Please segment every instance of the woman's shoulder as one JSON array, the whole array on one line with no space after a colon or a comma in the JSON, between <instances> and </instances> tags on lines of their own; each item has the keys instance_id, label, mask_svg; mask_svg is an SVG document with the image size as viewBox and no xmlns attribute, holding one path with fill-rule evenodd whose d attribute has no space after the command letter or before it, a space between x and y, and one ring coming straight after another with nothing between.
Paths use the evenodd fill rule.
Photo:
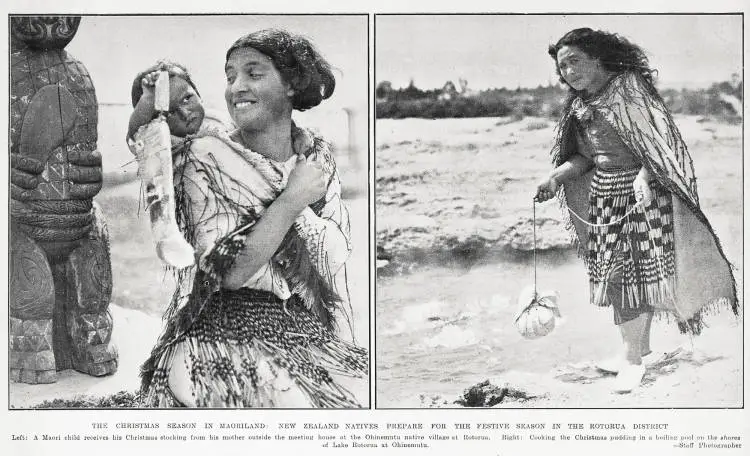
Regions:
<instances>
[{"instance_id":1,"label":"woman's shoulder","mask_svg":"<svg viewBox=\"0 0 750 456\"><path fill-rule=\"evenodd\" d=\"M305 128L301 128L294 126L293 137L294 148L297 153L302 153L306 156L315 156L321 159L327 172L332 173L335 169L335 164L333 148L332 144L317 132L313 130Z\"/></svg>"},{"instance_id":2,"label":"woman's shoulder","mask_svg":"<svg viewBox=\"0 0 750 456\"><path fill-rule=\"evenodd\" d=\"M593 100L603 101L623 91L627 86L631 86L633 83L631 72L622 72L612 76L604 87L600 91L598 95Z\"/></svg>"},{"instance_id":3,"label":"woman's shoulder","mask_svg":"<svg viewBox=\"0 0 750 456\"><path fill-rule=\"evenodd\" d=\"M233 149L232 142L226 133L214 132L205 132L207 133L197 135L190 140L189 144L190 152L198 157L204 157L209 154Z\"/></svg>"},{"instance_id":4,"label":"woman's shoulder","mask_svg":"<svg viewBox=\"0 0 750 456\"><path fill-rule=\"evenodd\" d=\"M647 86L649 83L642 75L634 71L625 71L613 77L613 78L610 84L611 91L618 92L626 91L630 92L636 90L645 94Z\"/></svg>"},{"instance_id":5,"label":"woman's shoulder","mask_svg":"<svg viewBox=\"0 0 750 456\"><path fill-rule=\"evenodd\" d=\"M214 109L206 109L201 129L206 130L211 130L223 132L230 132L236 129L233 120L222 112Z\"/></svg>"},{"instance_id":6,"label":"woman's shoulder","mask_svg":"<svg viewBox=\"0 0 750 456\"><path fill-rule=\"evenodd\" d=\"M592 103L595 107L609 110L616 106L624 105L628 106L633 103L640 104L638 100L651 99L652 95L648 85L649 83L643 76L633 71L627 71L613 76L605 89Z\"/></svg>"},{"instance_id":7,"label":"woman's shoulder","mask_svg":"<svg viewBox=\"0 0 750 456\"><path fill-rule=\"evenodd\" d=\"M177 149L173 149L173 159L175 167L183 168L186 173L191 169L200 169L216 167L222 165L222 161L231 156L232 148L220 135L208 134L202 134L198 134L185 140L183 144Z\"/></svg>"}]
</instances>

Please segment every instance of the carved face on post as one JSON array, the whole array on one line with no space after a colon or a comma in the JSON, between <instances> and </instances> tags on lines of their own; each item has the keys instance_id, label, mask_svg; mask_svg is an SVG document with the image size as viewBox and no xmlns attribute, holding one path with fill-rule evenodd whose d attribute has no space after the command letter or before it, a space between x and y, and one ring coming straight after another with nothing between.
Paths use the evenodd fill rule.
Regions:
<instances>
[{"instance_id":1,"label":"carved face on post","mask_svg":"<svg viewBox=\"0 0 750 456\"><path fill-rule=\"evenodd\" d=\"M21 41L33 49L63 49L74 37L78 29L81 20L80 16L17 16L11 18L11 31L14 38Z\"/></svg>"}]
</instances>

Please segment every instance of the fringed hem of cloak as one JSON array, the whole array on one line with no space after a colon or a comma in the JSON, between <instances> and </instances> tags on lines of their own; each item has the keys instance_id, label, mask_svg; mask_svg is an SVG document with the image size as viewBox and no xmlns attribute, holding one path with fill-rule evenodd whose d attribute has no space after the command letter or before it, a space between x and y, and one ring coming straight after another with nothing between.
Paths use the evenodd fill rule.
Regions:
<instances>
[{"instance_id":1,"label":"fringed hem of cloak","mask_svg":"<svg viewBox=\"0 0 750 456\"><path fill-rule=\"evenodd\" d=\"M675 291L674 293L675 281L673 276L649 283L643 284L623 284L623 292L622 301L629 309L637 309L643 306L648 306L655 309L674 313L678 311L675 305ZM590 294L592 304L598 307L608 307L612 304L607 300L607 288L609 283L605 281L598 281L590 280Z\"/></svg>"},{"instance_id":2,"label":"fringed hem of cloak","mask_svg":"<svg viewBox=\"0 0 750 456\"><path fill-rule=\"evenodd\" d=\"M669 324L675 323L682 334L688 334L694 336L700 335L703 329L710 326L705 323L706 316L717 315L730 305L731 298L727 297L718 298L703 306L699 311L688 318L682 318L669 310L659 309L655 309L654 314L657 321L663 321Z\"/></svg>"},{"instance_id":3,"label":"fringed hem of cloak","mask_svg":"<svg viewBox=\"0 0 750 456\"><path fill-rule=\"evenodd\" d=\"M191 360L200 359L215 364L217 372L211 372L212 369L197 369L195 365L190 366L192 391L198 407L208 407L273 408L277 406L276 389L273 385L280 369L285 369L296 387L302 391L312 407L325 408L360 408L361 406L352 393L334 380L331 374L361 378L367 376L369 358L366 350L335 337L318 346L305 348L297 347L293 350L286 350L271 343L257 339L249 343L232 343L220 341L201 341L193 336L167 346L156 364L151 384L143 391L144 405L152 407L169 407L180 406L168 386L168 374L170 366L174 362L178 343L182 342L187 351L186 357ZM302 365L315 365L316 373L325 377L324 381L317 381L305 374ZM268 361L272 378L262 378L258 371L258 363ZM232 363L233 353L242 359L241 371L237 372Z\"/></svg>"}]
</instances>

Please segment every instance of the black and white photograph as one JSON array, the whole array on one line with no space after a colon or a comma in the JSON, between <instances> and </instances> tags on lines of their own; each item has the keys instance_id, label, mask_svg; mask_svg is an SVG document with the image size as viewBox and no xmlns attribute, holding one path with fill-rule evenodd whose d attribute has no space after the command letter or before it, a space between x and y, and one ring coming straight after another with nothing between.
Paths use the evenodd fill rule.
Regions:
<instances>
[{"instance_id":1,"label":"black and white photograph","mask_svg":"<svg viewBox=\"0 0 750 456\"><path fill-rule=\"evenodd\" d=\"M748 447L744 273L747 107L744 103L747 1L657 2L431 0L183 1L11 0L5 4L6 90L7 329L2 425L5 455L50 455L379 454L508 456L528 454L595 455L739 455Z\"/></svg>"},{"instance_id":2,"label":"black and white photograph","mask_svg":"<svg viewBox=\"0 0 750 456\"><path fill-rule=\"evenodd\" d=\"M381 14L375 16L375 105L376 353L376 406L380 408L743 408L743 14L575 14Z\"/></svg>"},{"instance_id":3,"label":"black and white photograph","mask_svg":"<svg viewBox=\"0 0 750 456\"><path fill-rule=\"evenodd\" d=\"M147 408L370 408L369 242L368 176L369 43L367 14L315 15L9 15L9 31L9 409Z\"/></svg>"}]
</instances>

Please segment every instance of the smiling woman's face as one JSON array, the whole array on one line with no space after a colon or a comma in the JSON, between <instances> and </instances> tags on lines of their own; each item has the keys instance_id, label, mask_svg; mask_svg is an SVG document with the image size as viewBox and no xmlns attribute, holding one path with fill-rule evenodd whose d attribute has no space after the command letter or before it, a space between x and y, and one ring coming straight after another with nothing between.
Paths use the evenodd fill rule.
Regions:
<instances>
[{"instance_id":1,"label":"smiling woman's face","mask_svg":"<svg viewBox=\"0 0 750 456\"><path fill-rule=\"evenodd\" d=\"M282 76L268 56L252 48L247 47L234 50L230 55L225 66L227 85L225 92L225 98L229 113L239 129L252 131L261 130L278 120L291 117L292 107L291 97L293 94L288 83L284 81Z\"/></svg>"},{"instance_id":2,"label":"smiling woman's face","mask_svg":"<svg viewBox=\"0 0 750 456\"><path fill-rule=\"evenodd\" d=\"M589 56L576 46L561 46L557 53L557 62L561 75L565 82L575 90L587 93L594 93L604 85L608 81L610 74L603 68L598 59Z\"/></svg>"}]
</instances>

